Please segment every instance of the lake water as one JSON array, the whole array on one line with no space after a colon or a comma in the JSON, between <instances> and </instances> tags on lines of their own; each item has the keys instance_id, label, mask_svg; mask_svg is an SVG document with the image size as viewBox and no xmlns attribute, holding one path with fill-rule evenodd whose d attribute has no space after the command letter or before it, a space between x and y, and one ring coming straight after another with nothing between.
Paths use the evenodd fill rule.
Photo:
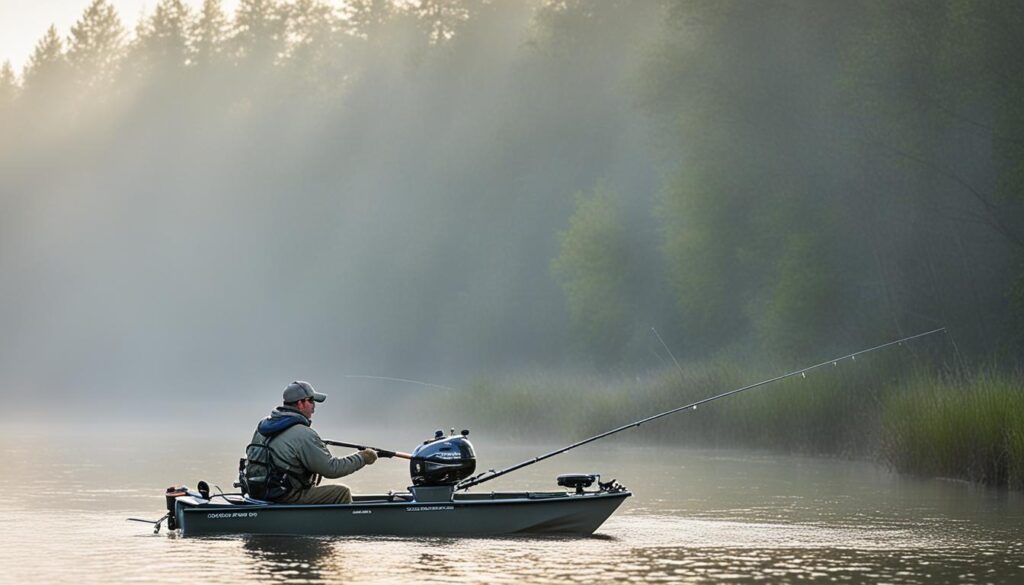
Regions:
<instances>
[{"instance_id":1,"label":"lake water","mask_svg":"<svg viewBox=\"0 0 1024 585\"><path fill-rule=\"evenodd\" d=\"M28 437L0 438L0 583L75 583L146 582L239 583L593 583L626 582L751 583L765 582L1024 583L1024 498L1019 494L949 481L905 478L866 463L724 451L625 447L612 442L584 447L487 484L490 489L553 489L555 475L568 472L601 472L604 479L616 478L635 493L591 538L338 538L266 537L182 538L125 520L129 516L155 519L163 514L163 489L172 484L194 485L201 478L230 490L241 445L209 446L217 442L144 434L57 440L40 435ZM405 461L383 460L345 480L357 492L386 492L409 484ZM561 445L526 447L494 446L475 440L481 468L505 466Z\"/></svg>"}]
</instances>

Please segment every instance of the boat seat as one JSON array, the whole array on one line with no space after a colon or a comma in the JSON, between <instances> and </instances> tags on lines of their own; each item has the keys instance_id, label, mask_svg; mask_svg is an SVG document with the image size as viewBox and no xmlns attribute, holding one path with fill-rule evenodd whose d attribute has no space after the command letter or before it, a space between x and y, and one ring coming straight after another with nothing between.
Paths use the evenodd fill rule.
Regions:
<instances>
[{"instance_id":1,"label":"boat seat","mask_svg":"<svg viewBox=\"0 0 1024 585\"><path fill-rule=\"evenodd\" d=\"M576 494L582 494L584 488L590 487L600 476L596 474L564 474L557 476L557 485L576 490Z\"/></svg>"}]
</instances>

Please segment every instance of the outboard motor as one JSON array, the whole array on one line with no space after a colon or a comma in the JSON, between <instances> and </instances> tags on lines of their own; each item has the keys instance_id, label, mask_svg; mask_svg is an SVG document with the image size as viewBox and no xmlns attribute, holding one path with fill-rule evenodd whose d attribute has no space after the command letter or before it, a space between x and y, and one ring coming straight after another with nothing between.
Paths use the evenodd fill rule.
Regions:
<instances>
[{"instance_id":1,"label":"outboard motor","mask_svg":"<svg viewBox=\"0 0 1024 585\"><path fill-rule=\"evenodd\" d=\"M471 475L476 469L475 451L468 439L469 430L463 430L460 435L452 435L445 437L443 431L437 430L434 439L426 441L413 451L410 466L411 478L414 486L451 486Z\"/></svg>"},{"instance_id":2,"label":"outboard motor","mask_svg":"<svg viewBox=\"0 0 1024 585\"><path fill-rule=\"evenodd\" d=\"M436 431L434 438L426 441L414 450L410 462L410 472L413 485L409 488L417 502L444 502L452 500L456 484L472 474L476 467L475 453L472 445L468 439L469 430L463 430L460 435L455 435L452 428L452 434L446 438L441 430Z\"/></svg>"}]
</instances>

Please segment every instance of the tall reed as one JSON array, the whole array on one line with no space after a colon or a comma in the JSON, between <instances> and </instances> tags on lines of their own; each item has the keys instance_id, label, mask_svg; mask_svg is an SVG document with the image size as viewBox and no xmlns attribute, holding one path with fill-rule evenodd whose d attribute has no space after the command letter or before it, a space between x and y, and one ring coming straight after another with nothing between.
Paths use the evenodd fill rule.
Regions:
<instances>
[{"instance_id":1,"label":"tall reed","mask_svg":"<svg viewBox=\"0 0 1024 585\"><path fill-rule=\"evenodd\" d=\"M968 374L949 374L941 376L918 376L885 402L883 412L883 459L898 471L923 475L959 478L988 484L1024 489L1024 386L1018 376L988 368Z\"/></svg>"}]
</instances>

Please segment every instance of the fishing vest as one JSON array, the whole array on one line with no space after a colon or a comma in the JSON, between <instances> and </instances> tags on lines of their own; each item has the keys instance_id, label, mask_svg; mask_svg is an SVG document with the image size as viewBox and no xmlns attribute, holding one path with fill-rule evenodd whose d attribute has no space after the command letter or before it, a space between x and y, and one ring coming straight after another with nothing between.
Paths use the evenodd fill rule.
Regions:
<instances>
[{"instance_id":1,"label":"fishing vest","mask_svg":"<svg viewBox=\"0 0 1024 585\"><path fill-rule=\"evenodd\" d=\"M288 421L270 435L259 434L265 437L266 441L262 443L251 442L246 448L246 457L240 460L239 471L239 484L245 494L254 499L270 501L281 501L294 491L307 489L318 483L316 477L304 476L289 470L287 465L279 465L280 458L271 446L274 440L286 430L297 424L303 424L301 419L296 418Z\"/></svg>"}]
</instances>

